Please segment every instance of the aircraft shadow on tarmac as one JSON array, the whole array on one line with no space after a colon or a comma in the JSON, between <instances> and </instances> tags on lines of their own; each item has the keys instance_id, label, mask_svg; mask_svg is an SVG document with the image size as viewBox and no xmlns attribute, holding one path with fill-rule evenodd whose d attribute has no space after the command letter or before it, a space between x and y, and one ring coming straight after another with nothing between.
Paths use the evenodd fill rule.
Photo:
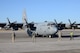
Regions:
<instances>
[{"instance_id":1,"label":"aircraft shadow on tarmac","mask_svg":"<svg viewBox=\"0 0 80 53\"><path fill-rule=\"evenodd\" d=\"M72 36L68 35L63 35L60 37L65 38L70 38ZM58 35L56 34L51 37L52 38L58 38ZM80 35L73 35L73 37L80 37ZM38 37L43 37L43 36L39 35L41 36L35 36ZM44 38L45 37L47 36L44 36Z\"/></svg>"},{"instance_id":2,"label":"aircraft shadow on tarmac","mask_svg":"<svg viewBox=\"0 0 80 53\"><path fill-rule=\"evenodd\" d=\"M68 38L72 36L68 35L63 35L60 37L64 38ZM80 37L80 35L73 35L73 37ZM57 35L53 36L54 38L59 36Z\"/></svg>"}]
</instances>

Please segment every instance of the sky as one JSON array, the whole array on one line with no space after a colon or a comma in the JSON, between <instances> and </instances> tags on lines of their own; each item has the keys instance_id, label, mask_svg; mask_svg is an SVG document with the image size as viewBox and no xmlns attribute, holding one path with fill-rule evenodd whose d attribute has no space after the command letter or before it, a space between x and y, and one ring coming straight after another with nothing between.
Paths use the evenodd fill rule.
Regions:
<instances>
[{"instance_id":1,"label":"sky","mask_svg":"<svg viewBox=\"0 0 80 53\"><path fill-rule=\"evenodd\" d=\"M22 21L22 16L24 9L26 9L27 21L30 22L40 22L49 21L53 21L53 23L55 18L57 21L57 22L61 22L62 21L64 23L69 23L68 20L69 18L71 21L72 22L77 21L75 22L80 23L80 0L0 0L0 23L4 23L7 22L7 18L6 20L7 16L9 18L11 22L17 21L19 23L23 22Z\"/></svg>"}]
</instances>

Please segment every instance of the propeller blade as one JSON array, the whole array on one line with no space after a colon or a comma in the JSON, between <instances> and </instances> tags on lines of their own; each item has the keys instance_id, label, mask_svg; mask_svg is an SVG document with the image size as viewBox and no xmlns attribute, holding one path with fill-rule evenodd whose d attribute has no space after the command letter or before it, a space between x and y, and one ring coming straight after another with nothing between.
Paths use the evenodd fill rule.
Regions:
<instances>
[{"instance_id":1,"label":"propeller blade","mask_svg":"<svg viewBox=\"0 0 80 53\"><path fill-rule=\"evenodd\" d=\"M77 24L76 23L76 21L71 24L73 25Z\"/></svg>"},{"instance_id":2,"label":"propeller blade","mask_svg":"<svg viewBox=\"0 0 80 53\"><path fill-rule=\"evenodd\" d=\"M62 22L58 23L61 24L62 24Z\"/></svg>"},{"instance_id":3,"label":"propeller blade","mask_svg":"<svg viewBox=\"0 0 80 53\"><path fill-rule=\"evenodd\" d=\"M14 24L18 22L16 21L15 21L11 23L13 23Z\"/></svg>"},{"instance_id":4,"label":"propeller blade","mask_svg":"<svg viewBox=\"0 0 80 53\"><path fill-rule=\"evenodd\" d=\"M27 26L28 22L27 21L24 17L24 19L26 23Z\"/></svg>"},{"instance_id":5,"label":"propeller blade","mask_svg":"<svg viewBox=\"0 0 80 53\"><path fill-rule=\"evenodd\" d=\"M71 22L69 18L68 20L71 26Z\"/></svg>"},{"instance_id":6,"label":"propeller blade","mask_svg":"<svg viewBox=\"0 0 80 53\"><path fill-rule=\"evenodd\" d=\"M56 25L58 25L57 21L56 20L55 18L54 20Z\"/></svg>"},{"instance_id":7,"label":"propeller blade","mask_svg":"<svg viewBox=\"0 0 80 53\"><path fill-rule=\"evenodd\" d=\"M9 25L10 23L10 21L8 17L7 18Z\"/></svg>"}]
</instances>

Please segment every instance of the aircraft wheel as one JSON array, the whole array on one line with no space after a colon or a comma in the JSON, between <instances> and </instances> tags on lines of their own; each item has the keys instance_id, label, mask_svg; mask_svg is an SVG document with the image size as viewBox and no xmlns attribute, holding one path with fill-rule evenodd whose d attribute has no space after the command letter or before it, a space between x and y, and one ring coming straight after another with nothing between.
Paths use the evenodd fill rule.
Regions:
<instances>
[{"instance_id":1,"label":"aircraft wheel","mask_svg":"<svg viewBox=\"0 0 80 53\"><path fill-rule=\"evenodd\" d=\"M53 36L50 35L47 37L51 38Z\"/></svg>"}]
</instances>

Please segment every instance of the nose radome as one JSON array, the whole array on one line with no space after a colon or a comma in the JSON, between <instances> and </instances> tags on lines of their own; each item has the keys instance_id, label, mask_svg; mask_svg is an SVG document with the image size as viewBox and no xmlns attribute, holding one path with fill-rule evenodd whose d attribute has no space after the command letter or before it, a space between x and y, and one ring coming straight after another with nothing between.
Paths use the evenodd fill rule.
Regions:
<instances>
[{"instance_id":1,"label":"nose radome","mask_svg":"<svg viewBox=\"0 0 80 53\"><path fill-rule=\"evenodd\" d=\"M57 27L54 27L54 32L55 34L58 30Z\"/></svg>"}]
</instances>

